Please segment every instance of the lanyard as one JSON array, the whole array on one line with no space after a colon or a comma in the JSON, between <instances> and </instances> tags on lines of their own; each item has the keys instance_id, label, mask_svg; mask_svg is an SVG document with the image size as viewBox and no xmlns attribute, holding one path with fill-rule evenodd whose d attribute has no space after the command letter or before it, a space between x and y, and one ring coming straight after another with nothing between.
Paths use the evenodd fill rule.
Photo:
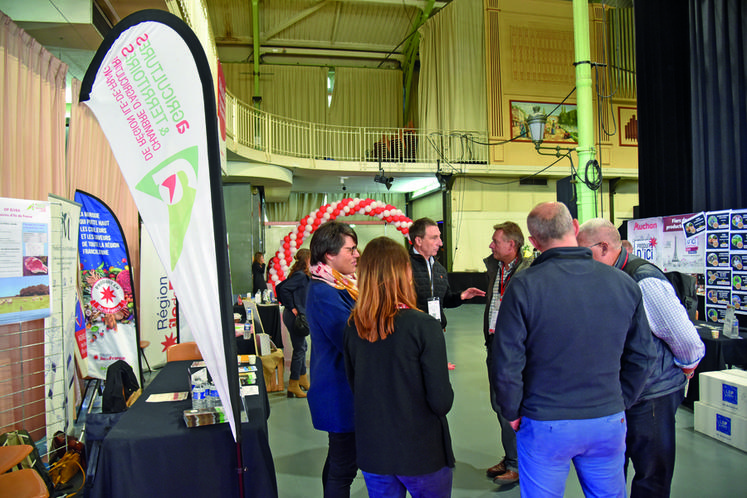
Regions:
<instances>
[{"instance_id":1,"label":"lanyard","mask_svg":"<svg viewBox=\"0 0 747 498\"><path fill-rule=\"evenodd\" d=\"M513 273L509 274L506 278L506 279L505 283L503 279L504 266L506 265L502 265L501 267L499 291L500 293L501 301L504 294L506 288L513 274Z\"/></svg>"},{"instance_id":2,"label":"lanyard","mask_svg":"<svg viewBox=\"0 0 747 498\"><path fill-rule=\"evenodd\" d=\"M624 269L628 261L629 257L629 253L626 251L625 261L623 263L621 267L621 269Z\"/></svg>"}]
</instances>

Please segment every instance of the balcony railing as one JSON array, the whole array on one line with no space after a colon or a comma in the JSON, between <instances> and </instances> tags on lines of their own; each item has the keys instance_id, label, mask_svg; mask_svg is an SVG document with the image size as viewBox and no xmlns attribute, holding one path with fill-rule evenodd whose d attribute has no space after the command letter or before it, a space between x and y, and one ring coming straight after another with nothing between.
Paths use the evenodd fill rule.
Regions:
<instances>
[{"instance_id":1,"label":"balcony railing","mask_svg":"<svg viewBox=\"0 0 747 498\"><path fill-rule=\"evenodd\" d=\"M227 92L226 104L227 134L236 144L264 152L269 155L277 154L286 156L319 160L389 162L403 163L412 162L434 163L438 161L459 164L486 164L488 159L487 137L485 132L467 131L432 132L407 128L352 127L318 124L276 116L250 106Z\"/></svg>"}]
</instances>

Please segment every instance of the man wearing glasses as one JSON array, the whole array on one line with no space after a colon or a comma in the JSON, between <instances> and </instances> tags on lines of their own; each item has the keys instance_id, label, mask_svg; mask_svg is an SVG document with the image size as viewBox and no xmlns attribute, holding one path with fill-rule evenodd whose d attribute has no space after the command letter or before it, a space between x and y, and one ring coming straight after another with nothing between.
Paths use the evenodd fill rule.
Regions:
<instances>
[{"instance_id":1,"label":"man wearing glasses","mask_svg":"<svg viewBox=\"0 0 747 498\"><path fill-rule=\"evenodd\" d=\"M631 498L656 496L665 498L669 496L675 461L675 411L684 398L686 384L705 353L705 347L673 288L660 269L623 249L619 232L610 221L598 218L587 221L580 226L577 238L579 245L591 248L593 259L627 272L638 284L642 292L643 302L657 353L656 365L637 403L626 411L628 426L626 441L626 470L628 461L632 460L635 473L632 483Z\"/></svg>"}]
</instances>

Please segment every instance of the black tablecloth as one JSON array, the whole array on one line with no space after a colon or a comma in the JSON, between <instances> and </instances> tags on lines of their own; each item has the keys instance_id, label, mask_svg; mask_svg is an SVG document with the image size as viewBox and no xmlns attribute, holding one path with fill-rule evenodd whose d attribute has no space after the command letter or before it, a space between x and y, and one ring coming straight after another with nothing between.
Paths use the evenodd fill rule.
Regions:
<instances>
[{"instance_id":1,"label":"black tablecloth","mask_svg":"<svg viewBox=\"0 0 747 498\"><path fill-rule=\"evenodd\" d=\"M191 399L175 402L146 403L148 395L158 393L189 391L187 368L192 361L167 363L136 403L127 411L104 439L98 469L91 496L105 498L136 497L237 497L239 490L237 474L237 449L228 423L200 427L188 428L183 419L183 411L191 407ZM244 474L244 497L277 497L277 486L273 461L268 442L267 421L269 409L260 360L257 359L259 394L243 398L250 422L242 424L242 450L243 464L248 470Z\"/></svg>"},{"instance_id":2,"label":"black tablecloth","mask_svg":"<svg viewBox=\"0 0 747 498\"><path fill-rule=\"evenodd\" d=\"M281 317L278 304L259 304L256 305L261 322L255 319L255 330L259 333L264 333L268 334L275 345L281 349L283 346L281 327ZM255 348L252 340L246 340L240 336L236 340L238 354L255 354Z\"/></svg>"},{"instance_id":3,"label":"black tablecloth","mask_svg":"<svg viewBox=\"0 0 747 498\"><path fill-rule=\"evenodd\" d=\"M740 330L740 339L732 339L720 335L717 340L712 337L711 330L704 321L695 321L694 323L705 345L705 355L695 371L695 375L690 381L686 398L683 403L687 406L692 407L694 402L699 400L699 374L703 372L723 370L732 365L743 366L747 364L747 331Z\"/></svg>"}]
</instances>

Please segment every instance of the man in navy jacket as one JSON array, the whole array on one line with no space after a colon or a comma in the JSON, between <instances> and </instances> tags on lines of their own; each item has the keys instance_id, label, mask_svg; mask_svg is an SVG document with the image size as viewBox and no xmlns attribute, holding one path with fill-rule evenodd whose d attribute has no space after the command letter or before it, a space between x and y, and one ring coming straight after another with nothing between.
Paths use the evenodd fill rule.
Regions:
<instances>
[{"instance_id":1,"label":"man in navy jacket","mask_svg":"<svg viewBox=\"0 0 747 498\"><path fill-rule=\"evenodd\" d=\"M625 496L624 458L626 425L625 410L637 400L651 371L656 354L638 286L622 272L593 260L590 249L577 246L578 223L562 203L550 202L537 205L530 213L527 220L531 243L542 253L529 268L515 275L505 293L498 315L501 331L493 340L493 387L502 412L517 433L521 493L525 496L563 496L569 465L572 460L585 493L597 496Z\"/></svg>"}]
</instances>

